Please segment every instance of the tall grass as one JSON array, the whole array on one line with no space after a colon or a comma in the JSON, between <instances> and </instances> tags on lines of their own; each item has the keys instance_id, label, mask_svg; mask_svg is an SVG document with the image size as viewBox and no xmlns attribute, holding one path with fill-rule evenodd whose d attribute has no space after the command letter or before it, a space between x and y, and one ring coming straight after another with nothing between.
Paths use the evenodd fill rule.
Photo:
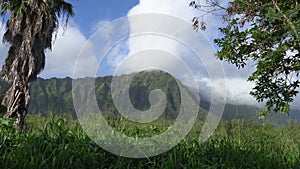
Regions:
<instances>
[{"instance_id":1,"label":"tall grass","mask_svg":"<svg viewBox=\"0 0 300 169\"><path fill-rule=\"evenodd\" d=\"M104 168L175 168L264 168L300 168L300 132L300 125L296 122L291 122L286 126L274 127L270 124L260 125L253 121L249 120L236 120L229 122L222 122L213 136L207 142L199 142L196 136L202 128L194 127L190 135L186 138L178 145L166 153L153 157L141 159L133 159L116 156L102 149L91 140L84 132L77 121L54 116L50 116L46 118L36 115L31 115L27 117L27 132L23 133L16 132L11 126L4 124L0 125L0 164L1 168ZM124 127L125 124L121 123L114 123L114 127L121 131L132 136L143 136L151 130L153 134L166 130L157 124L141 128L133 125Z\"/></svg>"}]
</instances>

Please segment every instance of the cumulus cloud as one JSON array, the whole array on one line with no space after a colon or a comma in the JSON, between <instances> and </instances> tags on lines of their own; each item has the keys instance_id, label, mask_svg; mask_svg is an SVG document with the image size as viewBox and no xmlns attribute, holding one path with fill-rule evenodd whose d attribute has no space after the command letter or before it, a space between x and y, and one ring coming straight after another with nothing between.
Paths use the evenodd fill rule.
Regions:
<instances>
[{"instance_id":1,"label":"cumulus cloud","mask_svg":"<svg viewBox=\"0 0 300 169\"><path fill-rule=\"evenodd\" d=\"M195 58L192 57L193 53L188 49L192 39L198 34L191 29L191 20L195 14L193 10L189 7L188 1L174 0L167 0L163 1L155 0L151 1L141 0L139 4L130 10L128 14L128 21L129 19L131 33L128 41L130 52L128 56L132 63L127 66L127 74L131 69L135 70L140 68L144 65L152 61L155 67L161 65L171 65L175 68L180 68L179 62L173 60L177 59L167 59L163 57L155 62L153 57L143 57L143 60L136 53L147 50L160 50L168 53L180 59L187 64L195 63ZM202 54L204 55L208 55L207 51L203 47ZM200 41L206 39L203 35L200 40Z\"/></svg>"},{"instance_id":2,"label":"cumulus cloud","mask_svg":"<svg viewBox=\"0 0 300 169\"><path fill-rule=\"evenodd\" d=\"M88 76L94 72L97 65L97 60L93 52L93 44L91 44L79 30L75 25L69 25L66 30L59 29L52 51L46 51L46 63L45 70L39 75L44 78L59 77L73 77L73 73L76 66L77 73L75 77L81 77ZM86 57L84 58L78 58L80 53ZM85 50L81 49L85 46Z\"/></svg>"},{"instance_id":3,"label":"cumulus cloud","mask_svg":"<svg viewBox=\"0 0 300 169\"><path fill-rule=\"evenodd\" d=\"M122 61L114 64L116 68L119 65L124 73L134 72L145 69L146 66L150 67L151 64L158 69L162 64L164 68L171 70L171 73L188 85L195 80L199 86L200 91L206 95L210 95L212 90L221 93L224 86L224 79L222 82L222 73L216 72L224 70L221 68L216 68L217 64L217 60L214 55L215 53L213 40L219 36L218 28L222 24L220 18L209 14L206 18L207 28L206 32L196 32L192 30L192 17L199 15L199 11L196 11L189 7L189 1L175 0L166 0L162 1L158 0L140 0L139 4L134 7L129 11L128 15L130 27L130 37L128 41L129 55L124 57ZM222 63L225 73L225 77L227 85L225 90L228 102L242 104L246 103L257 104L255 100L249 93L254 84L247 82L247 77L254 69L250 66L243 70L237 70L235 66L226 63ZM166 52L174 56L174 60L157 53L157 58L150 50ZM189 67L193 74L193 78L187 76L182 70L182 63ZM199 51L195 55L192 50ZM152 19L151 14L157 16ZM119 57L117 61L121 60ZM162 14L161 16L156 14Z\"/></svg>"},{"instance_id":4,"label":"cumulus cloud","mask_svg":"<svg viewBox=\"0 0 300 169\"><path fill-rule=\"evenodd\" d=\"M88 41L86 37L82 34L78 28L74 23L74 21L71 21L66 30L60 28L58 32L57 37L54 42L52 49L52 51L46 50L45 55L46 53L46 64L45 68L39 76L44 78L59 77L73 77L74 68L77 65L77 72L80 72L75 77L81 77L88 76L97 70L94 69L97 68L97 60L95 55L93 52L93 44ZM0 60L0 64L3 65L5 59L10 45L5 43L0 43L0 54L1 52ZM5 27L0 21L0 37L3 37L5 31ZM86 57L78 58L80 52ZM85 45L85 49L81 51L81 50ZM75 64L78 62L81 64Z\"/></svg>"},{"instance_id":5,"label":"cumulus cloud","mask_svg":"<svg viewBox=\"0 0 300 169\"><path fill-rule=\"evenodd\" d=\"M52 51L46 50L45 55L46 53L46 64L45 68L39 76L44 78L61 77L59 78L68 77L74 77L72 78L89 76L94 73L95 74L97 66L97 60L95 55L93 52L93 44L88 41L86 37L82 34L72 20L65 31L63 28L59 28L57 36L52 47ZM0 64L3 65L7 53L10 45L8 44L0 43L0 51L1 55L0 60ZM0 22L0 37L3 37L5 31L5 27ZM73 73L76 67L77 72L76 76L73 76ZM85 56L78 58L80 53ZM85 45L85 47L82 51L82 49ZM75 64L79 62L81 64Z\"/></svg>"},{"instance_id":6,"label":"cumulus cloud","mask_svg":"<svg viewBox=\"0 0 300 169\"><path fill-rule=\"evenodd\" d=\"M191 16L195 16L195 11L191 10L189 6L189 1L175 0L166 0L162 1L158 0L150 0L152 1L146 0L140 0L139 4L134 7L129 11L128 16L137 15L135 14L152 13L157 13L175 16L187 21L191 21Z\"/></svg>"}]
</instances>

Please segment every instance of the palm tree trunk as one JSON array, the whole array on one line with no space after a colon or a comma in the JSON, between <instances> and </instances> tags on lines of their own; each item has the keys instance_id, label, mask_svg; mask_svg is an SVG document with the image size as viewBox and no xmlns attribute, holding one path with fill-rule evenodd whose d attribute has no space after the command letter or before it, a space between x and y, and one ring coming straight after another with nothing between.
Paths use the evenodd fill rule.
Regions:
<instances>
[{"instance_id":1,"label":"palm tree trunk","mask_svg":"<svg viewBox=\"0 0 300 169\"><path fill-rule=\"evenodd\" d=\"M25 118L27 111L29 98L29 91L28 84L25 83L20 81L15 80L13 84L9 90L6 93L2 102L2 106L3 105L7 107L7 113L2 117L7 118L14 118L17 120L13 123L17 131L22 131L24 130Z\"/></svg>"},{"instance_id":2,"label":"palm tree trunk","mask_svg":"<svg viewBox=\"0 0 300 169\"><path fill-rule=\"evenodd\" d=\"M18 131L23 130L24 126L24 120L27 113L27 110L29 98L29 90L28 88L29 82L36 80L38 74L44 69L45 63L45 49L52 49L52 35L57 33L57 31L59 24L58 18L63 17L65 20L65 24L67 24L69 16L74 15L72 5L64 0L7 0L3 1L0 1L0 16L6 13L10 13L10 16L7 22L6 31L3 37L3 41L11 44L8 54L0 72L0 78L8 82L13 82L12 86L5 95L2 104L7 108L7 112L3 117L10 118L16 118L15 125Z\"/></svg>"}]
</instances>

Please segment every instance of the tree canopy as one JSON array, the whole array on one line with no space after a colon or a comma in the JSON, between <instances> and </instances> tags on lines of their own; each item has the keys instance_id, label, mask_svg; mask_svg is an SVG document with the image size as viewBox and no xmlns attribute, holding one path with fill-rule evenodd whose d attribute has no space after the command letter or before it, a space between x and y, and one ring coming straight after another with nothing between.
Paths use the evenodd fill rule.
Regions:
<instances>
[{"instance_id":1,"label":"tree canopy","mask_svg":"<svg viewBox=\"0 0 300 169\"><path fill-rule=\"evenodd\" d=\"M297 0L235 0L228 2L226 7L222 6L216 0L206 0L206 6L192 1L190 5L207 13L212 13L221 10L221 18L224 22L226 26L219 28L223 36L214 40L220 48L216 55L219 59L235 65L236 67L241 68L248 64L250 60L256 64L252 65L257 69L248 77L248 80L254 82L255 86L250 94L254 96L259 103L265 101L266 105L266 109L260 113L263 116L273 110L276 112L289 113L290 109L290 103L294 101L296 95L297 95L300 83L299 75L300 67L300 11L300 6ZM204 25L205 19L199 25L198 16L194 20L194 28L206 29L200 25ZM204 15L200 15L202 20Z\"/></svg>"}]
</instances>

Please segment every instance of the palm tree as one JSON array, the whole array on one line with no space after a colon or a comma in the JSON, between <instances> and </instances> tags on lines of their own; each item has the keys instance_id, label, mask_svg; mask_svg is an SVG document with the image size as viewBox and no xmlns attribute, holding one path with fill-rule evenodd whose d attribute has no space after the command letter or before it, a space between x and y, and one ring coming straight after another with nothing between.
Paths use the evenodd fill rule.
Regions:
<instances>
[{"instance_id":1,"label":"palm tree","mask_svg":"<svg viewBox=\"0 0 300 169\"><path fill-rule=\"evenodd\" d=\"M30 82L34 81L39 73L45 68L45 49L51 49L52 46L53 34L55 37L59 26L59 18L62 17L63 24L66 26L68 22L69 16L73 16L73 6L69 3L62 0L0 0L0 13L2 16L9 13L9 18L6 25L6 31L3 37L3 41L7 42L11 45L1 71L0 72L0 78L8 82L12 82L12 85L5 95L2 104L7 107L7 112L3 117L10 118L16 118L16 126L18 130L22 130L24 123L24 119L27 112L27 108L29 99L29 91L28 87Z\"/></svg>"}]
</instances>

